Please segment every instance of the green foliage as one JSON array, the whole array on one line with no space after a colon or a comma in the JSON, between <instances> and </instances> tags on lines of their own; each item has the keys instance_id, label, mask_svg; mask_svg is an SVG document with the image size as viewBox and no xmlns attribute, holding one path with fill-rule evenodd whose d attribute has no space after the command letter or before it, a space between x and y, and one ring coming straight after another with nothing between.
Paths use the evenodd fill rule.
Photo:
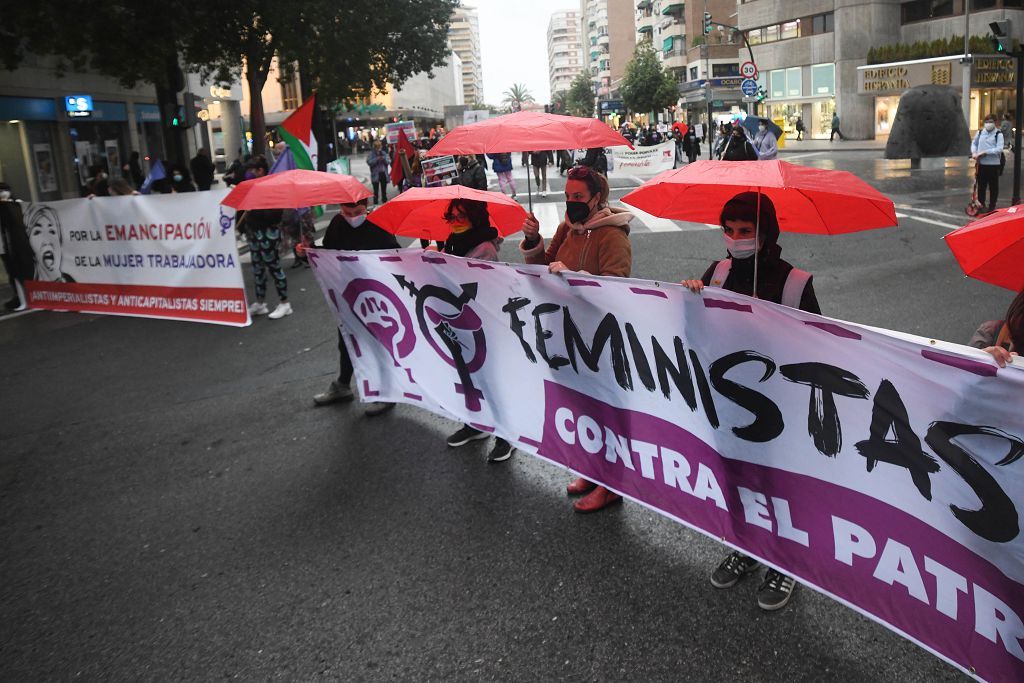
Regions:
<instances>
[{"instance_id":1,"label":"green foliage","mask_svg":"<svg viewBox=\"0 0 1024 683\"><path fill-rule=\"evenodd\" d=\"M931 41L919 41L912 43L898 43L870 48L867 55L867 64L875 64L897 62L938 57L953 56L963 53L964 36L954 36L947 39L938 39ZM969 40L969 51L974 54L994 54L991 42L987 36L972 36Z\"/></svg>"},{"instance_id":2,"label":"green foliage","mask_svg":"<svg viewBox=\"0 0 1024 683\"><path fill-rule=\"evenodd\" d=\"M678 96L677 86L672 76L664 70L653 47L644 43L636 48L633 59L626 65L626 71L620 90L626 108L635 113L644 113L655 112L676 103Z\"/></svg>"},{"instance_id":3,"label":"green foliage","mask_svg":"<svg viewBox=\"0 0 1024 683\"><path fill-rule=\"evenodd\" d=\"M521 110L523 104L531 103L536 100L524 84L520 84L514 83L511 88L503 93L504 98L501 104L505 105L506 111L513 112Z\"/></svg>"},{"instance_id":4,"label":"green foliage","mask_svg":"<svg viewBox=\"0 0 1024 683\"><path fill-rule=\"evenodd\" d=\"M693 38L691 47L697 47L702 45L706 42L704 35L698 35Z\"/></svg>"},{"instance_id":5,"label":"green foliage","mask_svg":"<svg viewBox=\"0 0 1024 683\"><path fill-rule=\"evenodd\" d=\"M592 116L594 112L594 95L591 78L586 72L580 72L571 83L570 88L565 94L565 111L573 116L586 117Z\"/></svg>"}]
</instances>

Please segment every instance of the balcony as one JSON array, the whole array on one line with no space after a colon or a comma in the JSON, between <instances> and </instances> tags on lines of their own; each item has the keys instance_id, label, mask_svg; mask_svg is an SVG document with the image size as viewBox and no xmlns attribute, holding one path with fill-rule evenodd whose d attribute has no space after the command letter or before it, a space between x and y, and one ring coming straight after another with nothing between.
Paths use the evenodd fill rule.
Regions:
<instances>
[{"instance_id":1,"label":"balcony","mask_svg":"<svg viewBox=\"0 0 1024 683\"><path fill-rule=\"evenodd\" d=\"M684 2L672 2L670 1L663 3L661 10L661 14L665 15L672 14L681 14L684 8Z\"/></svg>"},{"instance_id":2,"label":"balcony","mask_svg":"<svg viewBox=\"0 0 1024 683\"><path fill-rule=\"evenodd\" d=\"M608 45L610 41L610 38L608 34L602 34L598 36L597 43L599 45Z\"/></svg>"},{"instance_id":3,"label":"balcony","mask_svg":"<svg viewBox=\"0 0 1024 683\"><path fill-rule=\"evenodd\" d=\"M678 48L666 52L662 52L662 64L665 69L678 69L685 68L687 64L687 60L686 51Z\"/></svg>"},{"instance_id":4,"label":"balcony","mask_svg":"<svg viewBox=\"0 0 1024 683\"><path fill-rule=\"evenodd\" d=\"M637 27L637 32L641 34L653 34L653 24L643 24Z\"/></svg>"},{"instance_id":5,"label":"balcony","mask_svg":"<svg viewBox=\"0 0 1024 683\"><path fill-rule=\"evenodd\" d=\"M652 7L653 1L651 0L639 0L636 5L637 10L642 10Z\"/></svg>"}]
</instances>

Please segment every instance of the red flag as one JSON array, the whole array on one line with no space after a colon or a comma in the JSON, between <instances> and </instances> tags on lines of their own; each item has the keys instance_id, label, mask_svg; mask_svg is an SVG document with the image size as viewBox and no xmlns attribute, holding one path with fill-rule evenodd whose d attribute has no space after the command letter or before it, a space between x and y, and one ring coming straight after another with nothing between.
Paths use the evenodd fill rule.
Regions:
<instances>
[{"instance_id":1,"label":"red flag","mask_svg":"<svg viewBox=\"0 0 1024 683\"><path fill-rule=\"evenodd\" d=\"M395 151L394 157L392 161L391 173L390 177L393 185L399 187L404 175L403 166L399 155L402 154L408 159L413 158L417 153L409 141L403 129L399 129L398 138L394 151Z\"/></svg>"}]
</instances>

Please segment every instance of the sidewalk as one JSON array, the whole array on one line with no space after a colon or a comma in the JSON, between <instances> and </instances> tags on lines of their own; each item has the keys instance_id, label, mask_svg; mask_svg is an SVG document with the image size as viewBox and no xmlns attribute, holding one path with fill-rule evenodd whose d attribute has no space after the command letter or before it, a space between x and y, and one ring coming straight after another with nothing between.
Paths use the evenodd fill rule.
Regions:
<instances>
[{"instance_id":1,"label":"sidewalk","mask_svg":"<svg viewBox=\"0 0 1024 683\"><path fill-rule=\"evenodd\" d=\"M780 146L779 154L807 152L832 151L862 151L869 150L882 152L885 148L886 140L846 140L840 141L837 136L835 141L831 142L827 139L804 139L800 141L787 137L785 141L785 147Z\"/></svg>"}]
</instances>

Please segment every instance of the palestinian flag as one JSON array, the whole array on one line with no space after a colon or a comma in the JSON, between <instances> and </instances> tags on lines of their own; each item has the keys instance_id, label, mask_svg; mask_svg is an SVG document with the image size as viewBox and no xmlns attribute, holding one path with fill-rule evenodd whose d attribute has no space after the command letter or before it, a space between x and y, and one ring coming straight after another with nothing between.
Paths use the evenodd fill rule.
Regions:
<instances>
[{"instance_id":1,"label":"palestinian flag","mask_svg":"<svg viewBox=\"0 0 1024 683\"><path fill-rule=\"evenodd\" d=\"M294 158L295 169L317 170L318 144L312 133L312 121L315 104L315 94L302 104L296 111L283 121L278 130L281 137L287 144Z\"/></svg>"}]
</instances>

